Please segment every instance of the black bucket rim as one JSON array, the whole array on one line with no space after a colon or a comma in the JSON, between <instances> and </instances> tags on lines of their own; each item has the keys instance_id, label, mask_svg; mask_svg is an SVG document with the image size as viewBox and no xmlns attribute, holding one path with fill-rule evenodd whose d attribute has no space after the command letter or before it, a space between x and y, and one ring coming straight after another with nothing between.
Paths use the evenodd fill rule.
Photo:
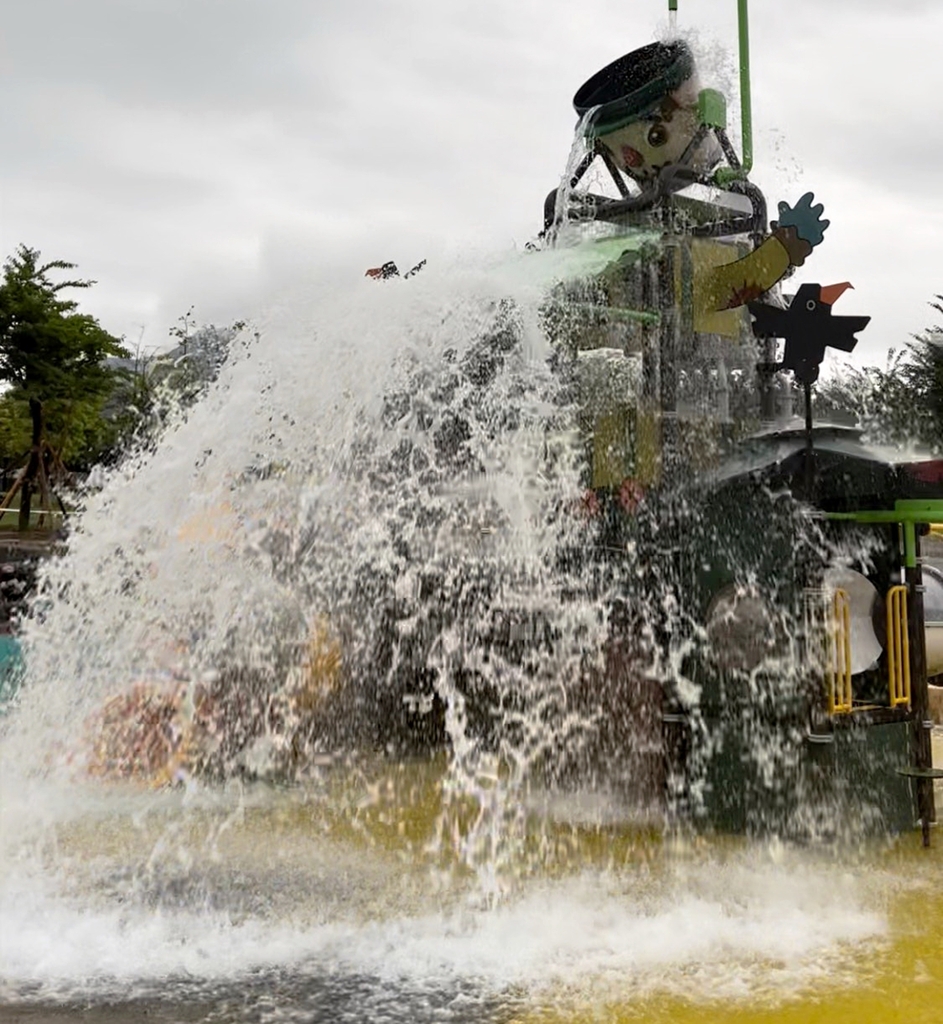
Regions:
<instances>
[{"instance_id":1,"label":"black bucket rim","mask_svg":"<svg viewBox=\"0 0 943 1024\"><path fill-rule=\"evenodd\" d=\"M587 134L594 137L609 133L643 118L659 101L693 77L696 68L692 51L683 40L674 40L666 43L658 41L648 44L618 58L595 73L577 91L572 102L581 119L590 110L597 108L586 127Z\"/></svg>"}]
</instances>

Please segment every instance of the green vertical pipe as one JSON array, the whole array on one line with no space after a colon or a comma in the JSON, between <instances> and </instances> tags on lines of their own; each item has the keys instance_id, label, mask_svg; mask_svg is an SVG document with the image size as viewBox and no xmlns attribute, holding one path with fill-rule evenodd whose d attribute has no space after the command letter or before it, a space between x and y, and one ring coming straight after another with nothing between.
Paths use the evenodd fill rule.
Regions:
<instances>
[{"instance_id":1,"label":"green vertical pipe","mask_svg":"<svg viewBox=\"0 0 943 1024\"><path fill-rule=\"evenodd\" d=\"M743 153L740 174L747 176L752 169L753 161L752 116L752 106L750 72L748 0L738 0L739 51L740 67L741 119L741 129ZM678 8L678 0L668 0L668 12L676 12Z\"/></svg>"},{"instance_id":2,"label":"green vertical pipe","mask_svg":"<svg viewBox=\"0 0 943 1024\"><path fill-rule=\"evenodd\" d=\"M904 564L906 568L913 568L917 566L917 542L916 527L913 521L901 523L904 536Z\"/></svg>"},{"instance_id":3,"label":"green vertical pipe","mask_svg":"<svg viewBox=\"0 0 943 1024\"><path fill-rule=\"evenodd\" d=\"M738 0L740 69L741 114L741 127L743 154L742 159L742 173L747 176L753 167L752 115L749 52L748 0Z\"/></svg>"}]
</instances>

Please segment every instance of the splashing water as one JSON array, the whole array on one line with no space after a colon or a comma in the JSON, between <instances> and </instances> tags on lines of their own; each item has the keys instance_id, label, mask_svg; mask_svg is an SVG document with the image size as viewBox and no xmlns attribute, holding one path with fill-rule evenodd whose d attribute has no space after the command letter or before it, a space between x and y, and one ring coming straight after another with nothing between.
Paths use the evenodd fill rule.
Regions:
<instances>
[{"instance_id":1,"label":"splashing water","mask_svg":"<svg viewBox=\"0 0 943 1024\"><path fill-rule=\"evenodd\" d=\"M62 558L48 564L24 635L29 675L0 745L0 1000L53 1007L120 1000L129 1014L186 1006L196 1019L488 1019L609 1000L777 998L856 982L865 960L889 942L885 895L896 884L893 870L879 865L864 887L842 865L781 850L666 838L636 789L645 764L610 725L613 695L604 692L611 613L639 568L629 557L617 570L583 555L588 525L580 505L582 468L573 375L549 341L544 305L560 259L549 251L488 268L436 274L314 298L307 318L277 314L235 353L207 397L172 425L155 449L130 460L86 500ZM666 589L651 622L639 608L642 635L680 614ZM671 649L661 670L682 678L688 649Z\"/></svg>"},{"instance_id":2,"label":"splashing water","mask_svg":"<svg viewBox=\"0 0 943 1024\"><path fill-rule=\"evenodd\" d=\"M495 294L494 283L483 279L454 295L412 282L406 289L357 294L354 307L320 319L308 338L292 327L244 349L211 395L166 437L159 450L124 467L87 505L64 559L48 569L36 618L25 632L32 678L43 679L42 688L28 687L17 732L64 763L76 755L76 726L105 699L136 681L165 677L189 683L230 673L261 674L267 686L290 691L316 625L344 650L345 702L381 699L369 687L381 674L391 684L410 644L417 649L413 661L438 672L444 686L454 660L473 646L475 635L494 628L493 613L561 612L565 583L547 560L571 525L558 511L578 491L565 455L548 457L555 430L566 430L565 416L534 310ZM22 767L30 756L21 748L14 759ZM377 741L354 734L345 743ZM584 608L568 612L592 620ZM220 759L220 774L234 767Z\"/></svg>"}]
</instances>

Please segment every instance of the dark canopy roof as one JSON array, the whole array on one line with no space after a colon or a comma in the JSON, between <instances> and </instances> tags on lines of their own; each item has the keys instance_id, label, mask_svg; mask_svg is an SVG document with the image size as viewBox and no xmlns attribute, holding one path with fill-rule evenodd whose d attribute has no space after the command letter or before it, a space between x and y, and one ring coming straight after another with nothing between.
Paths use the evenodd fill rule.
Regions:
<instances>
[{"instance_id":1,"label":"dark canopy roof","mask_svg":"<svg viewBox=\"0 0 943 1024\"><path fill-rule=\"evenodd\" d=\"M775 489L785 489L827 511L890 508L898 498L943 498L943 459L935 459L929 452L881 447L864 442L861 430L829 425L813 427L813 486L811 495L807 494L807 440L804 428L763 431L744 439L722 464L703 481L709 486L722 486L735 481L751 479Z\"/></svg>"}]
</instances>

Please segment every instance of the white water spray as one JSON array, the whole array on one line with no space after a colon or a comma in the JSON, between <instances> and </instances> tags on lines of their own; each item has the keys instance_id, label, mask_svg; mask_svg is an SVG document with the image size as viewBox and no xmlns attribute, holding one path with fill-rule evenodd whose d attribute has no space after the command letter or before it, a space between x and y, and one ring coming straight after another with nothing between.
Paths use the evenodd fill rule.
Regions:
<instances>
[{"instance_id":1,"label":"white water spray","mask_svg":"<svg viewBox=\"0 0 943 1024\"><path fill-rule=\"evenodd\" d=\"M687 979L722 993L731 981L759 991L770 979L756 964L776 959L784 988L808 983L830 945L879 938L883 922L827 868L694 865L653 879L649 861L609 860L583 875L579 833L572 834L573 866L560 857L559 821L534 826L532 778L551 779L557 760L579 759L599 720L576 700L581 682L600 672L608 631L606 581L570 555L585 535L572 404L540 320L557 255L529 254L498 270L364 285L317 305L309 320L275 317L232 358L212 392L169 430L155 451L130 461L89 498L62 559L49 565L25 636L29 675L2 741L0 883L3 936L0 982L5 999L96 999L184 984L187 999L283 971L313 992L329 989L329 977L368 975L402 990L470 985L482 999L603 979L645 990L654 974L682 993ZM202 751L204 776L182 761L173 791L147 789L154 778L102 782L88 777L101 707L137 684L181 691L171 729L196 729L206 692L243 727ZM418 796L400 802L388 777L326 759L382 748L393 773L404 728L422 725L442 701L450 768L437 780L411 783ZM312 629L323 628L342 649L343 675L312 714L298 700ZM250 777L300 780L292 790L244 786ZM613 799L612 820L626 811Z\"/></svg>"}]
</instances>

